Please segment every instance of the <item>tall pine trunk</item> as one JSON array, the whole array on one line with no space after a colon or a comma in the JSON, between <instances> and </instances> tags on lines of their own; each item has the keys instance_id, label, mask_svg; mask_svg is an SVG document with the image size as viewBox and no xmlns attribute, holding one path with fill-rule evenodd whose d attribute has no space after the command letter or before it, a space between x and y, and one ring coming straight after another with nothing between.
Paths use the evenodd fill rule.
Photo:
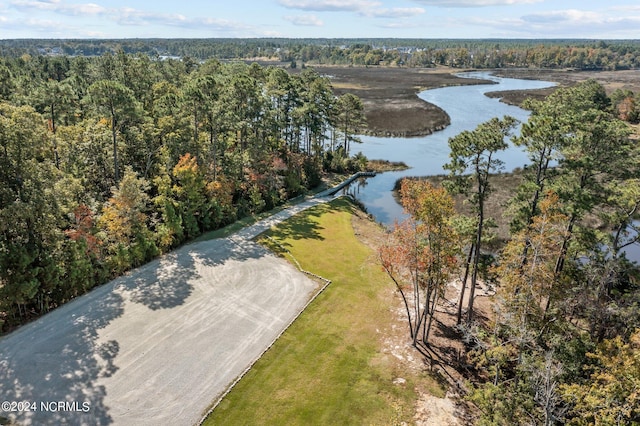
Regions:
<instances>
[{"instance_id":1,"label":"tall pine trunk","mask_svg":"<svg viewBox=\"0 0 640 426\"><path fill-rule=\"evenodd\" d=\"M465 270L463 279L461 284L461 288L457 310L457 325L460 325L462 320L462 312L463 302L465 294L466 288L471 262L475 247L475 243L472 243L469 249L465 265Z\"/></svg>"}]
</instances>

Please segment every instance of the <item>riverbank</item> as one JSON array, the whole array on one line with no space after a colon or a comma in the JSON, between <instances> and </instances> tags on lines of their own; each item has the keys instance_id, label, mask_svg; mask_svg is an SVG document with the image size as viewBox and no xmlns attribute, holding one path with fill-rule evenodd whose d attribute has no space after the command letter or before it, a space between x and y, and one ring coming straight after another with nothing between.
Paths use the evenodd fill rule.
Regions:
<instances>
[{"instance_id":1,"label":"riverbank","mask_svg":"<svg viewBox=\"0 0 640 426\"><path fill-rule=\"evenodd\" d=\"M428 68L360 67L313 66L316 71L330 78L336 95L351 93L358 96L363 101L367 125L366 134L374 136L397 137L408 137L429 135L435 131L441 130L450 124L450 118L445 111L434 105L421 100L417 95L424 90L450 86L481 84L492 84L488 80L465 79L453 75L464 70L444 67Z\"/></svg>"},{"instance_id":2,"label":"riverbank","mask_svg":"<svg viewBox=\"0 0 640 426\"><path fill-rule=\"evenodd\" d=\"M420 99L417 95L424 90L452 86L480 84L492 84L489 80L463 79L454 75L466 70L446 67L422 68L314 66L314 69L330 78L335 93L339 95L349 92L359 96L364 104L368 130L364 133L372 136L403 137L424 136L443 129L451 123L447 112L434 105ZM497 69L488 71L499 77L555 82L558 86L541 89L488 92L487 96L500 99L507 104L520 106L525 99L530 97L541 100L560 87L567 87L589 79L594 79L604 86L608 94L617 89L640 91L640 70L603 71L550 70L536 69Z\"/></svg>"},{"instance_id":3,"label":"riverbank","mask_svg":"<svg viewBox=\"0 0 640 426\"><path fill-rule=\"evenodd\" d=\"M532 97L538 99L542 99L560 87L568 87L587 80L593 79L600 83L609 95L617 89L628 90L635 92L640 92L640 70L598 71L558 70L530 69L498 69L493 71L493 74L500 77L524 79L529 80L542 80L555 82L558 86L544 89L517 91L495 92L488 92L486 95L494 98L501 98L502 101L511 105L515 105L520 106L526 97Z\"/></svg>"},{"instance_id":4,"label":"riverbank","mask_svg":"<svg viewBox=\"0 0 640 426\"><path fill-rule=\"evenodd\" d=\"M523 170L519 168L511 172L494 173L490 177L491 190L485 203L485 211L487 216L493 220L496 226L489 230L496 237L485 246L491 251L499 251L511 237L511 225L512 215L509 210L509 203L517 194L518 187L524 180ZM456 213L470 217L474 215L473 207L463 195L454 195ZM591 227L604 231L603 224L597 212L586 214L583 220ZM443 182L449 177L445 175L433 175L435 176L407 177L411 179L419 179L427 181L436 187L441 187ZM394 189L394 197L398 200L398 190L401 178Z\"/></svg>"},{"instance_id":5,"label":"riverbank","mask_svg":"<svg viewBox=\"0 0 640 426\"><path fill-rule=\"evenodd\" d=\"M375 172L380 173L392 171L401 171L406 170L410 168L407 164L401 161L393 161L377 159L369 159L367 163L367 169Z\"/></svg>"}]
</instances>

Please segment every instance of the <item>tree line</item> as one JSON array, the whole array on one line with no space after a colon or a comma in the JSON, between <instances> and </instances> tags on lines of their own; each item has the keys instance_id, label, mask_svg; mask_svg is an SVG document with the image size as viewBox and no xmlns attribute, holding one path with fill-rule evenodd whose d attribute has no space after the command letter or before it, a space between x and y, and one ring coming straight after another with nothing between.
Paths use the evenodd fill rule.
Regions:
<instances>
[{"instance_id":1,"label":"tree line","mask_svg":"<svg viewBox=\"0 0 640 426\"><path fill-rule=\"evenodd\" d=\"M283 69L211 60L201 63L188 60L154 60L147 55L129 55L122 51L97 57L29 56L0 58L0 294L0 324L4 330L58 306L96 286L207 231L218 229L244 216L267 210L318 185L324 171L348 172L362 169L364 157L349 155L350 145L364 122L361 100L350 94L335 97L329 81L310 69L293 76Z\"/></svg>"},{"instance_id":2,"label":"tree line","mask_svg":"<svg viewBox=\"0 0 640 426\"><path fill-rule=\"evenodd\" d=\"M99 56L120 51L131 54L143 54L153 57L166 56L182 58L190 57L199 62L213 57L223 60L253 59L258 58L282 61L294 64L315 64L371 66L388 65L418 67L433 67L437 65L465 68L487 68L532 67L553 69L570 68L585 70L606 70L635 69L640 67L640 43L636 40L588 40L484 39L480 40L422 39L294 39L277 38L223 39L178 39L54 40L0 40L0 55L18 57L24 54L32 55Z\"/></svg>"},{"instance_id":3,"label":"tree line","mask_svg":"<svg viewBox=\"0 0 640 426\"><path fill-rule=\"evenodd\" d=\"M517 136L512 136L516 121L510 117L496 118L450 139L449 176L442 189L423 181L403 181L400 193L403 205L411 217L390 232L388 241L379 248L381 263L398 287L404 301L414 345L429 346L429 329L436 306L452 277L459 275L462 289L457 304L458 327L467 349L463 363L468 379L468 398L479 410L479 425L518 424L636 424L640 419L640 401L637 390L640 383L640 277L638 266L628 260L624 249L640 241L638 211L640 204L640 148L628 125L617 118L613 102L598 83L591 80L569 88L560 89L542 101L528 100L525 106L533 112ZM529 161L515 195L502 212L488 212L485 204L493 189L495 175L503 166L495 155L505 147L508 136L528 153ZM510 238L498 253L488 250L494 224L492 215L508 215L512 218ZM488 320L475 318L474 293L479 282L496 290ZM452 194L462 196L472 208L471 216L452 215Z\"/></svg>"},{"instance_id":4,"label":"tree line","mask_svg":"<svg viewBox=\"0 0 640 426\"><path fill-rule=\"evenodd\" d=\"M413 44L399 43L395 41L380 40L372 43L353 42L346 45L334 45L322 46L310 44L292 46L278 55L281 60L290 60L313 64L333 64L363 66L373 66L386 65L416 67L426 67L445 66L457 68L496 69L503 68L530 68L559 69L570 68L582 70L609 70L634 69L640 67L640 45L635 41L614 42L538 41L501 40L459 41L415 40Z\"/></svg>"}]
</instances>

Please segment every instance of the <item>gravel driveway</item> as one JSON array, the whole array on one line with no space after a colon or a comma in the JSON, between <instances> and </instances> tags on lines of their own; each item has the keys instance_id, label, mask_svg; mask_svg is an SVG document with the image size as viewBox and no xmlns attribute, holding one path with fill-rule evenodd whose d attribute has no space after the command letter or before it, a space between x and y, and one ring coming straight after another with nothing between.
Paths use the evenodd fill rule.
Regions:
<instances>
[{"instance_id":1,"label":"gravel driveway","mask_svg":"<svg viewBox=\"0 0 640 426\"><path fill-rule=\"evenodd\" d=\"M321 201L314 199L293 207L227 238L189 244L90 292L14 332L0 340L0 417L9 417L20 424L125 425L191 425L198 422L216 397L258 357L299 312L314 293L318 285L289 264L251 241L254 236L278 222Z\"/></svg>"}]
</instances>

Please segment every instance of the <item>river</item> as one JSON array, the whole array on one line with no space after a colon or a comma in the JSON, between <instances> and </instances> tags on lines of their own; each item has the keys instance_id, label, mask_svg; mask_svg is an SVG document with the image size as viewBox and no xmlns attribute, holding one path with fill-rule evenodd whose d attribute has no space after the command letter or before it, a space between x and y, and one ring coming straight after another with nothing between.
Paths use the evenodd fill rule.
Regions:
<instances>
[{"instance_id":1,"label":"river","mask_svg":"<svg viewBox=\"0 0 640 426\"><path fill-rule=\"evenodd\" d=\"M406 162L410 169L398 172L385 172L371 178L361 179L353 184L346 190L355 195L378 222L388 226L405 217L401 207L394 198L392 191L396 181L404 176L426 176L446 173L442 166L449 162L449 154L448 139L466 130L473 130L480 124L494 117L512 116L522 122L526 122L529 115L528 111L501 102L496 98L489 98L484 93L498 91L536 89L554 86L552 82L532 80L526 80L496 77L487 72L470 72L457 74L464 78L474 78L493 81L497 84L458 86L427 90L420 93L420 98L445 110L451 118L451 124L445 129L424 137L400 138L390 138L361 136L362 144L352 146L352 151L361 151L367 158ZM508 149L500 153L498 157L504 162L504 171L511 171L528 163L528 158L522 150L510 144ZM624 249L628 258L640 263L640 246L635 244Z\"/></svg>"},{"instance_id":2,"label":"river","mask_svg":"<svg viewBox=\"0 0 640 426\"><path fill-rule=\"evenodd\" d=\"M521 108L505 104L494 98L487 97L485 93L491 91L537 89L553 86L554 82L514 79L496 77L487 72L469 72L457 74L464 78L474 78L493 81L497 84L472 85L448 87L424 91L419 94L420 98L439 107L448 113L451 119L451 124L443 130L427 136L407 138L392 138L361 136L362 144L352 145L352 152L360 151L368 158L405 162L411 169L399 172L386 172L352 185L349 191L355 194L377 221L390 226L396 219L400 220L404 217L401 206L393 199L392 190L396 181L403 176L420 176L435 175L444 173L443 165L449 162L449 153L448 140L463 131L475 129L480 123L487 121L494 117L512 116L522 122L527 121L529 113ZM505 172L522 166L528 162L526 155L521 149L512 146L500 153L499 157L505 164Z\"/></svg>"}]
</instances>

